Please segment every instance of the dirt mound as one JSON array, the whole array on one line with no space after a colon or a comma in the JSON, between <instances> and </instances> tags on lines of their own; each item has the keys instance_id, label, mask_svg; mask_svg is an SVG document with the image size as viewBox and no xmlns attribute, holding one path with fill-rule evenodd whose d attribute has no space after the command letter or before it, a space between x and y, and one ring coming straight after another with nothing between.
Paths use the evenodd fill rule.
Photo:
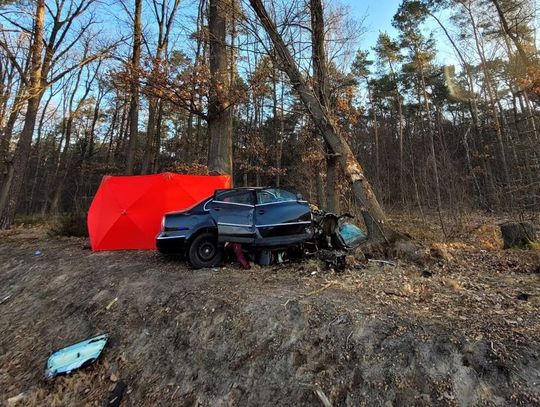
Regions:
<instances>
[{"instance_id":1,"label":"dirt mound","mask_svg":"<svg viewBox=\"0 0 540 407\"><path fill-rule=\"evenodd\" d=\"M539 330L537 322L540 288L530 263L521 264L521 275L474 267L472 256L465 265L456 262L425 270L401 263L397 267L371 263L364 269L333 275L319 271L314 277L306 264L261 268L245 271L229 267L213 270L191 270L177 260L165 260L151 252L95 253L83 249L86 243L83 239L21 239L11 236L9 242L0 245L0 285L8 299L0 304L0 392L3 402L22 393L20 405L103 404L118 378L127 383L124 405L321 405L326 398L333 405L482 405L537 404L540 396ZM104 331L111 334L110 344L94 365L46 384L42 379L44 363L53 350ZM525 291L529 297L517 297Z\"/></svg>"}]
</instances>

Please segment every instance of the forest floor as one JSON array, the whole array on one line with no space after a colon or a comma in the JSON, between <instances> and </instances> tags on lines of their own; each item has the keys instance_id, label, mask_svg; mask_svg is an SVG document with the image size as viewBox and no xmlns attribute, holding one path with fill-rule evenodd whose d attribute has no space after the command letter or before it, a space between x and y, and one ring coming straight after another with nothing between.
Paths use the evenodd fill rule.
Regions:
<instances>
[{"instance_id":1,"label":"forest floor","mask_svg":"<svg viewBox=\"0 0 540 407\"><path fill-rule=\"evenodd\" d=\"M231 265L217 269L193 270L180 260L166 259L153 252L90 252L87 239L48 236L45 227L22 227L0 234L0 405L17 396L20 405L103 405L118 379L128 384L122 406L213 405L540 405L540 252L532 250L502 250L496 218L479 219L462 227L442 243L436 227L426 228L416 221L398 217L393 220L421 240L443 251L445 256L422 265L400 261L394 266L371 262L366 265L339 273L317 268L309 261L279 266L255 267L247 272ZM103 332L111 338L99 360L88 367L47 382L43 379L45 362L52 351Z\"/></svg>"}]
</instances>

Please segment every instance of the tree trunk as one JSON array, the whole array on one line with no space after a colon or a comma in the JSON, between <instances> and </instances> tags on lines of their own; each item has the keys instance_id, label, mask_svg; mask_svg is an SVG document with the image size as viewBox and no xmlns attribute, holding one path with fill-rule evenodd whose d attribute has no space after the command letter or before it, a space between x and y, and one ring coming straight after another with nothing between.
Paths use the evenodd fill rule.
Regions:
<instances>
[{"instance_id":1,"label":"tree trunk","mask_svg":"<svg viewBox=\"0 0 540 407\"><path fill-rule=\"evenodd\" d=\"M323 109L329 117L332 117L332 110L329 103L329 97L327 65L327 60L325 46L325 31L324 14L321 0L310 0L311 24L312 53L313 69L313 87ZM339 177L339 162L332 153L331 148L326 142L325 144L327 173L326 182L326 195L327 193L326 206L327 210L334 213L339 211L339 197L338 193ZM313 135L317 137L317 132Z\"/></svg>"},{"instance_id":2,"label":"tree trunk","mask_svg":"<svg viewBox=\"0 0 540 407\"><path fill-rule=\"evenodd\" d=\"M229 99L230 76L228 70L226 46L226 5L225 0L210 0L209 18L210 44L210 71L213 83L210 91L208 109L208 137L209 141L208 154L208 169L211 174L227 174L232 175L232 111Z\"/></svg>"},{"instance_id":3,"label":"tree trunk","mask_svg":"<svg viewBox=\"0 0 540 407\"><path fill-rule=\"evenodd\" d=\"M36 13L34 17L34 25L33 40L31 50L31 60L29 94L26 113L24 123L14 155L12 167L8 172L8 176L3 186L2 192L0 195L0 229L9 228L13 223L15 215L18 205L30 152L32 139L40 103L43 94L42 77L42 64L41 60L43 48L43 41L45 10L45 0L37 0L36 9Z\"/></svg>"},{"instance_id":4,"label":"tree trunk","mask_svg":"<svg viewBox=\"0 0 540 407\"><path fill-rule=\"evenodd\" d=\"M256 13L269 36L281 61L281 66L288 76L292 84L316 125L318 126L323 137L330 147L333 153L337 154L345 175L352 184L353 193L361 205L367 209L376 222L383 223L386 219L385 213L380 205L370 184L366 178L362 167L354 156L350 147L345 139L338 133L337 129L318 99L308 87L296 63L278 32L274 23L270 18L261 0L250 0L250 4Z\"/></svg>"},{"instance_id":5,"label":"tree trunk","mask_svg":"<svg viewBox=\"0 0 540 407\"><path fill-rule=\"evenodd\" d=\"M23 96L24 90L23 86L20 86L15 98L6 124L1 131L0 138L0 182L6 177L9 164L9 148L12 136L13 130L22 107L23 103Z\"/></svg>"},{"instance_id":6,"label":"tree trunk","mask_svg":"<svg viewBox=\"0 0 540 407\"><path fill-rule=\"evenodd\" d=\"M514 33L509 25L508 20L500 4L499 0L490 0L495 7L499 16L501 23L503 27L504 31L514 44L523 63L528 69L531 65L531 61L520 41L520 39L516 33Z\"/></svg>"},{"instance_id":7,"label":"tree trunk","mask_svg":"<svg viewBox=\"0 0 540 407\"><path fill-rule=\"evenodd\" d=\"M134 32L133 47L131 66L131 96L129 114L129 139L125 173L128 175L132 175L134 171L134 162L137 145L138 129L139 92L139 73L141 54L142 33L141 24L142 0L135 0Z\"/></svg>"}]
</instances>

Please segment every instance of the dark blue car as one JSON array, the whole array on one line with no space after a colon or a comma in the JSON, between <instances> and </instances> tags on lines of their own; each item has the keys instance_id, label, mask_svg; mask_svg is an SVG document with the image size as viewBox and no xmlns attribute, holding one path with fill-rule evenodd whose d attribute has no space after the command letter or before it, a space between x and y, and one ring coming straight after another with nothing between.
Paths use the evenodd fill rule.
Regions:
<instances>
[{"instance_id":1,"label":"dark blue car","mask_svg":"<svg viewBox=\"0 0 540 407\"><path fill-rule=\"evenodd\" d=\"M194 267L211 267L219 264L223 255L223 246L225 242L241 243L253 249L276 249L285 248L305 242L313 236L312 215L309 204L298 195L283 189L273 188L238 188L215 191L214 196L206 199L188 210L166 214L163 219L160 233L157 237L157 248L161 253L186 255Z\"/></svg>"}]
</instances>

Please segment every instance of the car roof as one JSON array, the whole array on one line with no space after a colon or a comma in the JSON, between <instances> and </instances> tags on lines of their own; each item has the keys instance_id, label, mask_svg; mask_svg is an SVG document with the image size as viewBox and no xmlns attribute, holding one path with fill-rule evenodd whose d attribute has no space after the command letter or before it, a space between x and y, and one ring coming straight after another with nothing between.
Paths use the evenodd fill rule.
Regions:
<instances>
[{"instance_id":1,"label":"car roof","mask_svg":"<svg viewBox=\"0 0 540 407\"><path fill-rule=\"evenodd\" d=\"M272 188L274 187L238 187L234 188L229 188L219 189L216 191L224 191L241 190L260 190L265 189Z\"/></svg>"}]
</instances>

